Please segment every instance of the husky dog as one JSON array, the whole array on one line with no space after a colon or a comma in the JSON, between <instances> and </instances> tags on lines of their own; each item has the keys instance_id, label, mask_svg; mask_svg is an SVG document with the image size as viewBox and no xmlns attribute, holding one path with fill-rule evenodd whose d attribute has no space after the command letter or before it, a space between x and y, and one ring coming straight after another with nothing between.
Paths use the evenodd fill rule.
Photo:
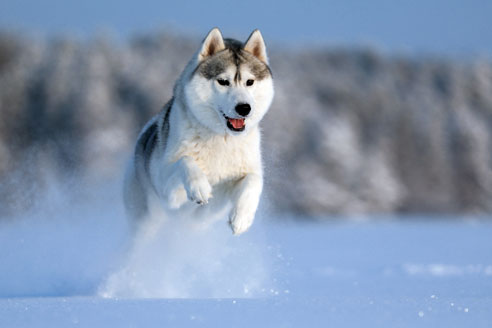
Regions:
<instances>
[{"instance_id":1,"label":"husky dog","mask_svg":"<svg viewBox=\"0 0 492 328\"><path fill-rule=\"evenodd\" d=\"M214 28L208 34L197 53L191 59L175 85L173 98L164 106L163 110L149 121L139 135L133 159L125 177L124 197L127 213L134 218L144 218L156 209L168 217L198 218L224 217L228 214L230 226L234 234L241 234L251 226L258 206L263 185L262 162L260 148L260 131L258 124L269 108L274 94L273 82L263 38L259 30L254 30L244 44L236 40L223 38L219 29Z\"/></svg>"}]
</instances>

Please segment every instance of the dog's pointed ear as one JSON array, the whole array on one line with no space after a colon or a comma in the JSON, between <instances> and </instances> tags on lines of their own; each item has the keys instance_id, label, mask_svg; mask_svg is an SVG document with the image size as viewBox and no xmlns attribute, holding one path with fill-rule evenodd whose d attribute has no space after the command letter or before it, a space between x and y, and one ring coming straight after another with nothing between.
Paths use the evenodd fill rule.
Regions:
<instances>
[{"instance_id":1,"label":"dog's pointed ear","mask_svg":"<svg viewBox=\"0 0 492 328\"><path fill-rule=\"evenodd\" d=\"M244 49L246 51L252 54L259 59L265 63L268 64L268 59L266 51L266 47L262 36L259 30L255 29L251 34L245 44Z\"/></svg>"},{"instance_id":2,"label":"dog's pointed ear","mask_svg":"<svg viewBox=\"0 0 492 328\"><path fill-rule=\"evenodd\" d=\"M207 58L224 49L225 49L225 46L221 32L218 28L213 28L208 34L204 40L200 51L198 57L198 61L200 62Z\"/></svg>"}]
</instances>

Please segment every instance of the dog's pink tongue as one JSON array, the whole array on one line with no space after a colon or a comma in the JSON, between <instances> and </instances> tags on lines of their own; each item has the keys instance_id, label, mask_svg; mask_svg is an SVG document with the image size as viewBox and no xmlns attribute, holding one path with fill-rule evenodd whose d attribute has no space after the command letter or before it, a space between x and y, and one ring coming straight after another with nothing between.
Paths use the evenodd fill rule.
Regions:
<instances>
[{"instance_id":1,"label":"dog's pink tongue","mask_svg":"<svg viewBox=\"0 0 492 328\"><path fill-rule=\"evenodd\" d=\"M242 129L240 128L244 127L245 123L243 118L241 119L235 119L229 118L229 121L234 128L237 129Z\"/></svg>"}]
</instances>

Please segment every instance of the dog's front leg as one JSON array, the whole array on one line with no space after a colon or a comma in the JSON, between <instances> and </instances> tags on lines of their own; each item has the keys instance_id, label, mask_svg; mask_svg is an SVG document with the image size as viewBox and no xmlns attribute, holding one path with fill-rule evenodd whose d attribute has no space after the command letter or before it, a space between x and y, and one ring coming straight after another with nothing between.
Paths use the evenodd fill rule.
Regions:
<instances>
[{"instance_id":1,"label":"dog's front leg","mask_svg":"<svg viewBox=\"0 0 492 328\"><path fill-rule=\"evenodd\" d=\"M180 159L171 166L164 183L164 199L167 199L169 207L175 209L181 206L188 200L201 205L209 203L207 202L212 196L212 188L206 176L191 157L185 156Z\"/></svg>"},{"instance_id":2,"label":"dog's front leg","mask_svg":"<svg viewBox=\"0 0 492 328\"><path fill-rule=\"evenodd\" d=\"M254 173L250 173L240 180L235 188L233 203L233 207L230 213L229 219L229 223L235 235L238 235L248 230L252 224L259 202L263 186L263 180L261 175Z\"/></svg>"}]
</instances>

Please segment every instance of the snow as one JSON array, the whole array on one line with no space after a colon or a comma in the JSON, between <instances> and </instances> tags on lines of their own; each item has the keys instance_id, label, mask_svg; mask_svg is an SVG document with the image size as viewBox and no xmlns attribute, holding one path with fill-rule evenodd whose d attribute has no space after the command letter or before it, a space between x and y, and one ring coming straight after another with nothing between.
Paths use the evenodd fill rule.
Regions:
<instances>
[{"instance_id":1,"label":"snow","mask_svg":"<svg viewBox=\"0 0 492 328\"><path fill-rule=\"evenodd\" d=\"M103 190L77 200L61 194L50 206L0 223L0 327L155 327L159 326L298 327L334 326L353 327L490 327L492 320L492 221L460 217L445 218L418 217L397 219L390 217L361 220L334 218L323 220L260 213L251 231L235 238L224 221L207 227L186 222L166 222L151 234L134 235L124 217L118 198L119 193Z\"/></svg>"}]
</instances>

